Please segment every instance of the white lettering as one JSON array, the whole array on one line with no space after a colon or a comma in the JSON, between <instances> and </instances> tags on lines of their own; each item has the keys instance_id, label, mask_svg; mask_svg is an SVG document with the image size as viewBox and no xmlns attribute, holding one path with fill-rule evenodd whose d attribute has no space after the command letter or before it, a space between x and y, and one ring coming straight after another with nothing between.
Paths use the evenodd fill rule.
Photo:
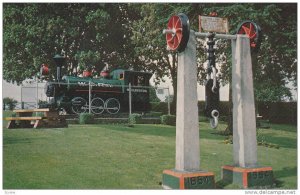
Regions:
<instances>
[{"instance_id":1,"label":"white lettering","mask_svg":"<svg viewBox=\"0 0 300 195\"><path fill-rule=\"evenodd\" d=\"M113 87L113 85L112 84L98 83L91 83L91 86L106 87ZM78 82L78 85L81 86L87 86L90 84L87 82Z\"/></svg>"},{"instance_id":2,"label":"white lettering","mask_svg":"<svg viewBox=\"0 0 300 195\"><path fill-rule=\"evenodd\" d=\"M141 93L147 93L147 90L145 89L131 89L132 92ZM126 90L129 91L129 89Z\"/></svg>"}]
</instances>

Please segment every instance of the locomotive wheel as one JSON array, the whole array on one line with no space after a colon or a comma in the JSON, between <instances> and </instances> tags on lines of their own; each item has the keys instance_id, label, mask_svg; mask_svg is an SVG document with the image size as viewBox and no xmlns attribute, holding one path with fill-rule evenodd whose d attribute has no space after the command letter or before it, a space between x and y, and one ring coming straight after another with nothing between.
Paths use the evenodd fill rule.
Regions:
<instances>
[{"instance_id":1,"label":"locomotive wheel","mask_svg":"<svg viewBox=\"0 0 300 195\"><path fill-rule=\"evenodd\" d=\"M76 97L71 100L72 106L71 105L72 112L79 115L79 114L84 113L87 111L88 106L87 102L84 98L80 97Z\"/></svg>"},{"instance_id":2,"label":"locomotive wheel","mask_svg":"<svg viewBox=\"0 0 300 195\"><path fill-rule=\"evenodd\" d=\"M237 34L245 34L249 37L250 41L250 46L252 51L257 51L259 48L260 47L262 34L261 29L259 25L251 21L243 21L239 26L237 30Z\"/></svg>"},{"instance_id":3,"label":"locomotive wheel","mask_svg":"<svg viewBox=\"0 0 300 195\"><path fill-rule=\"evenodd\" d=\"M168 21L167 30L171 30L175 33L166 33L166 35L167 45L170 50L175 51L182 52L186 48L189 38L190 29L189 20L187 16L185 14L181 13L180 14L172 16Z\"/></svg>"},{"instance_id":4,"label":"locomotive wheel","mask_svg":"<svg viewBox=\"0 0 300 195\"><path fill-rule=\"evenodd\" d=\"M119 112L120 108L120 103L118 99L114 98L110 98L106 100L105 104L105 108L108 113L113 114L117 114Z\"/></svg>"},{"instance_id":5,"label":"locomotive wheel","mask_svg":"<svg viewBox=\"0 0 300 195\"><path fill-rule=\"evenodd\" d=\"M103 100L103 99L97 97L97 98L92 99L91 104L91 111L95 114L102 114L104 110L105 106L105 104Z\"/></svg>"}]
</instances>

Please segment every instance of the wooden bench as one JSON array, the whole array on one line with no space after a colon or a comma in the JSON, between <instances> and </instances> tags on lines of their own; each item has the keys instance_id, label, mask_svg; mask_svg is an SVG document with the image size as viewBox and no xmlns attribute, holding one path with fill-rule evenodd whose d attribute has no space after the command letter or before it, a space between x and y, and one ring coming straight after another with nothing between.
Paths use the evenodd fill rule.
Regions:
<instances>
[{"instance_id":1,"label":"wooden bench","mask_svg":"<svg viewBox=\"0 0 300 195\"><path fill-rule=\"evenodd\" d=\"M50 128L67 127L67 124L65 118L59 115L58 111L47 108L42 108L44 109L39 109L19 110L13 110L13 112L15 112L17 116L15 117L6 117L5 120L8 120L7 128L9 129L16 128L43 128L41 127ZM43 116L35 116L33 115L37 115L37 113L42 113Z\"/></svg>"}]
</instances>

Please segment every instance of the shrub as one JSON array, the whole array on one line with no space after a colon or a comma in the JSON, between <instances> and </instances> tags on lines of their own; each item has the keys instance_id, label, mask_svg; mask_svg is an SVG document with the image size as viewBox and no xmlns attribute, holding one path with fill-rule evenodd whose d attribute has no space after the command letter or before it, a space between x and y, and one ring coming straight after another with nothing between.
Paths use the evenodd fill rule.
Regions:
<instances>
[{"instance_id":1,"label":"shrub","mask_svg":"<svg viewBox=\"0 0 300 195\"><path fill-rule=\"evenodd\" d=\"M151 111L156 112L161 112L165 114L169 113L168 112L168 106L167 102L150 102L151 106Z\"/></svg>"},{"instance_id":2,"label":"shrub","mask_svg":"<svg viewBox=\"0 0 300 195\"><path fill-rule=\"evenodd\" d=\"M81 113L79 119L79 123L82 124L90 124L94 123L94 115L89 113Z\"/></svg>"},{"instance_id":3,"label":"shrub","mask_svg":"<svg viewBox=\"0 0 300 195\"><path fill-rule=\"evenodd\" d=\"M170 125L175 126L176 124L176 116L174 115L162 115L161 118L161 124Z\"/></svg>"},{"instance_id":4,"label":"shrub","mask_svg":"<svg viewBox=\"0 0 300 195\"><path fill-rule=\"evenodd\" d=\"M151 112L145 114L145 117L159 117L164 114L161 112L155 112L151 111Z\"/></svg>"},{"instance_id":5,"label":"shrub","mask_svg":"<svg viewBox=\"0 0 300 195\"><path fill-rule=\"evenodd\" d=\"M36 112L36 116L43 117L44 117L44 113L42 112Z\"/></svg>"},{"instance_id":6,"label":"shrub","mask_svg":"<svg viewBox=\"0 0 300 195\"><path fill-rule=\"evenodd\" d=\"M139 124L141 122L141 118L142 118L141 114L134 113L130 115L129 118L129 125Z\"/></svg>"},{"instance_id":7,"label":"shrub","mask_svg":"<svg viewBox=\"0 0 300 195\"><path fill-rule=\"evenodd\" d=\"M16 117L17 115L17 113L13 112L9 114L9 117Z\"/></svg>"},{"instance_id":8,"label":"shrub","mask_svg":"<svg viewBox=\"0 0 300 195\"><path fill-rule=\"evenodd\" d=\"M11 110L15 109L17 102L18 101L12 98L6 97L4 98L3 99L3 109L5 110L7 104L8 109Z\"/></svg>"},{"instance_id":9,"label":"shrub","mask_svg":"<svg viewBox=\"0 0 300 195\"><path fill-rule=\"evenodd\" d=\"M97 118L99 119L95 119L95 123L98 124L126 124L128 123L128 119L118 118Z\"/></svg>"},{"instance_id":10,"label":"shrub","mask_svg":"<svg viewBox=\"0 0 300 195\"><path fill-rule=\"evenodd\" d=\"M199 116L199 122L207 122L208 120L209 119L205 116Z\"/></svg>"}]
</instances>

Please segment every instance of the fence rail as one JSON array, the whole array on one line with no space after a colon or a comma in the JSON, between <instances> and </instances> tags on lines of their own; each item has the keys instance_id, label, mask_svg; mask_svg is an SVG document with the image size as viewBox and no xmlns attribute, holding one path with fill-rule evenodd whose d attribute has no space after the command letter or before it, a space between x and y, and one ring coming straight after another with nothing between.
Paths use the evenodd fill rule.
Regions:
<instances>
[{"instance_id":1,"label":"fence rail","mask_svg":"<svg viewBox=\"0 0 300 195\"><path fill-rule=\"evenodd\" d=\"M84 81L84 82L73 83L57 82L49 82L49 84L55 84L61 86L65 86L65 88L71 88L69 87L76 88L80 88L85 87L86 96L88 91L88 96L86 99L87 103L84 109L91 113L92 107L92 100L95 94L94 89L98 87L109 88L117 88L121 89L123 94L128 93L129 97L128 96L129 102L128 100L129 110L129 114L131 114L132 107L134 107L132 97L132 93L136 93L147 90L153 89L158 96L162 98L166 98L166 100L168 107L168 114L170 114L170 97L169 88L163 87L144 86L126 85L99 83L88 82ZM33 83L29 86L21 86L21 103L17 104L16 107L22 109L33 108L37 108L40 106L40 102L46 103L50 103L51 100L45 94L45 83Z\"/></svg>"},{"instance_id":2,"label":"fence rail","mask_svg":"<svg viewBox=\"0 0 300 195\"><path fill-rule=\"evenodd\" d=\"M13 108L14 109L35 109L36 107L36 102L19 102L15 104ZM9 108L10 110L9 105L4 105L4 110L9 110Z\"/></svg>"},{"instance_id":3,"label":"fence rail","mask_svg":"<svg viewBox=\"0 0 300 195\"><path fill-rule=\"evenodd\" d=\"M256 113L261 116L263 120L267 120L273 123L297 124L297 102L256 102ZM30 109L37 108L41 102L48 102L49 104L50 99L45 96L44 87L44 83L39 83L28 86L22 86L21 91L21 102L17 103L14 109ZM161 99L165 98L165 101L161 100L160 102L151 102L151 112L159 112L165 114L170 114L170 98L169 88L148 86L141 86L119 85L111 85L114 87L121 87L125 88L129 92L134 90L132 89L139 89L143 88L148 89L153 89L158 97L159 95ZM227 120L231 104L227 101L220 101L220 119ZM89 86L89 94L92 95L93 94L92 90L96 85L91 82L81 83L80 86ZM203 116L205 104L204 100L198 102L199 114L201 116ZM53 82L53 84L66 85L79 85L76 83L69 83ZM9 109L8 105L3 105L3 109ZM91 108L90 103L88 105L88 112ZM128 114L131 114L130 109L128 109ZM29 94L30 98L25 96ZM89 98L89 102L91 101L91 98ZM128 93L129 95L132 93ZM131 100L127 103L131 102Z\"/></svg>"}]
</instances>

